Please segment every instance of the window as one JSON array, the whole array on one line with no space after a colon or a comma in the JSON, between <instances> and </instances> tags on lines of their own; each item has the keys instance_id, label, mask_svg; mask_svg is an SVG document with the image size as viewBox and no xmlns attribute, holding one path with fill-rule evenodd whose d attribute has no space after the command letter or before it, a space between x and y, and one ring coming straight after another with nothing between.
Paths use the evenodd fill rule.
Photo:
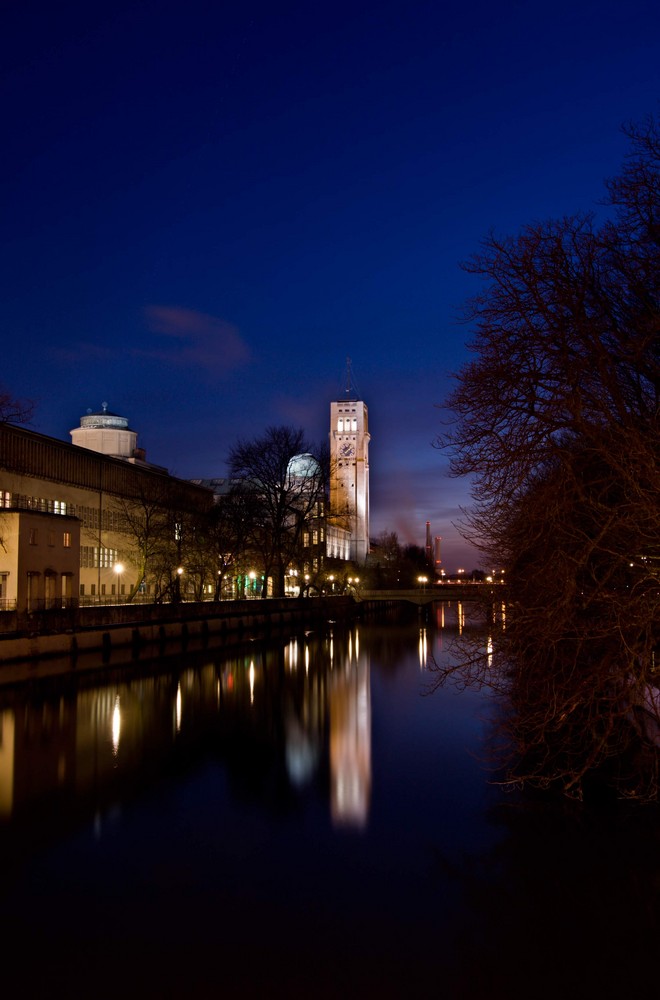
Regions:
<instances>
[{"instance_id":1,"label":"window","mask_svg":"<svg viewBox=\"0 0 660 1000\"><path fill-rule=\"evenodd\" d=\"M48 531L48 545L52 547L53 546L55 545L55 533L52 531Z\"/></svg>"},{"instance_id":2,"label":"window","mask_svg":"<svg viewBox=\"0 0 660 1000\"><path fill-rule=\"evenodd\" d=\"M79 592L81 597L85 595L85 585L81 583L79 586Z\"/></svg>"},{"instance_id":3,"label":"window","mask_svg":"<svg viewBox=\"0 0 660 1000\"><path fill-rule=\"evenodd\" d=\"M64 532L63 535L63 545L66 549L67 548L71 547L71 534L68 532Z\"/></svg>"},{"instance_id":4,"label":"window","mask_svg":"<svg viewBox=\"0 0 660 1000\"><path fill-rule=\"evenodd\" d=\"M91 596L95 596L96 592L96 586L95 584L91 584L90 589Z\"/></svg>"},{"instance_id":5,"label":"window","mask_svg":"<svg viewBox=\"0 0 660 1000\"><path fill-rule=\"evenodd\" d=\"M32 527L29 532L29 545L38 545L38 529Z\"/></svg>"},{"instance_id":6,"label":"window","mask_svg":"<svg viewBox=\"0 0 660 1000\"><path fill-rule=\"evenodd\" d=\"M339 418L338 421L338 433L342 433L344 429L344 422L343 418Z\"/></svg>"},{"instance_id":7,"label":"window","mask_svg":"<svg viewBox=\"0 0 660 1000\"><path fill-rule=\"evenodd\" d=\"M102 584L101 585L101 594L104 595L106 594L106 584L104 583Z\"/></svg>"}]
</instances>

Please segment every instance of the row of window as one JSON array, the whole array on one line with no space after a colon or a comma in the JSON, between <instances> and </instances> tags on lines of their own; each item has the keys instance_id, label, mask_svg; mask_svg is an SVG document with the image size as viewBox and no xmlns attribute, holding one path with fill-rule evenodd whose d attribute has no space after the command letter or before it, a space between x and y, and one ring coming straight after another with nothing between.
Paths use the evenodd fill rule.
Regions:
<instances>
[{"instance_id":1,"label":"row of window","mask_svg":"<svg viewBox=\"0 0 660 1000\"><path fill-rule=\"evenodd\" d=\"M31 528L29 532L29 545L38 545L40 537L38 528ZM49 547L54 547L56 544L56 540L59 534L52 530L48 530L46 534L46 541ZM61 536L62 540L62 544L64 548L70 548L72 543L72 537L70 532L64 531Z\"/></svg>"},{"instance_id":2,"label":"row of window","mask_svg":"<svg viewBox=\"0 0 660 1000\"><path fill-rule=\"evenodd\" d=\"M337 431L338 433L355 432L357 431L357 418L341 417L338 418Z\"/></svg>"},{"instance_id":3,"label":"row of window","mask_svg":"<svg viewBox=\"0 0 660 1000\"><path fill-rule=\"evenodd\" d=\"M325 535L323 527L319 529L314 529L311 533L311 544L316 545L323 542ZM310 543L310 531L303 531L303 547L309 547Z\"/></svg>"},{"instance_id":4,"label":"row of window","mask_svg":"<svg viewBox=\"0 0 660 1000\"><path fill-rule=\"evenodd\" d=\"M90 507L68 503L64 501L41 498L0 490L0 508L24 509L47 513L78 517L85 528L99 530L99 507ZM123 518L121 512L110 509L102 510L101 525L102 530L111 531L121 531Z\"/></svg>"},{"instance_id":5,"label":"row of window","mask_svg":"<svg viewBox=\"0 0 660 1000\"><path fill-rule=\"evenodd\" d=\"M117 585L113 583L110 586L109 594L113 596L121 595L122 596L126 594L126 584ZM106 596L108 592L105 583L102 583L98 592L102 596ZM94 597L97 596L97 588L96 584L91 584L89 595ZM86 596L85 591L85 584L80 583L79 592L81 597ZM145 590L149 591L148 586Z\"/></svg>"},{"instance_id":6,"label":"row of window","mask_svg":"<svg viewBox=\"0 0 660 1000\"><path fill-rule=\"evenodd\" d=\"M90 546L80 546L80 564L81 568L111 568L118 562L119 558L118 550L106 547Z\"/></svg>"}]
</instances>

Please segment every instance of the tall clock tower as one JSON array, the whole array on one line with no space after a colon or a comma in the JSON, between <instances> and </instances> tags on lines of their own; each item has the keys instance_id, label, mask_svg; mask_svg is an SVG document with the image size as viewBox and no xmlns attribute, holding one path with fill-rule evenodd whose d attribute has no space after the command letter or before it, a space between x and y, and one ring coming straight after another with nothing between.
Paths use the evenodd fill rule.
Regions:
<instances>
[{"instance_id":1,"label":"tall clock tower","mask_svg":"<svg viewBox=\"0 0 660 1000\"><path fill-rule=\"evenodd\" d=\"M368 429L368 411L366 403L350 398L350 387L346 399L331 403L330 455L331 465L330 488L330 508L332 515L342 522L351 534L351 558L358 563L364 563L369 551L369 456L368 451L370 436Z\"/></svg>"}]
</instances>

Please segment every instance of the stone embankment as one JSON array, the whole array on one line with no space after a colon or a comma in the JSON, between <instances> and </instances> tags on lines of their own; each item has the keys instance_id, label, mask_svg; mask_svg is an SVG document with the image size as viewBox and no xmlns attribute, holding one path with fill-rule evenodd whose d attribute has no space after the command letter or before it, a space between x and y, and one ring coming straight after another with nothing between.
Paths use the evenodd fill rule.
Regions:
<instances>
[{"instance_id":1,"label":"stone embankment","mask_svg":"<svg viewBox=\"0 0 660 1000\"><path fill-rule=\"evenodd\" d=\"M266 637L275 629L292 629L316 626L327 621L352 618L361 608L349 597L321 597L302 599L280 599L150 605L115 605L37 612L16 622L22 627L0 633L0 664L31 659L94 652L109 653L113 648L135 647L136 651L146 645L159 645L174 639L185 642L191 639L238 641Z\"/></svg>"}]
</instances>

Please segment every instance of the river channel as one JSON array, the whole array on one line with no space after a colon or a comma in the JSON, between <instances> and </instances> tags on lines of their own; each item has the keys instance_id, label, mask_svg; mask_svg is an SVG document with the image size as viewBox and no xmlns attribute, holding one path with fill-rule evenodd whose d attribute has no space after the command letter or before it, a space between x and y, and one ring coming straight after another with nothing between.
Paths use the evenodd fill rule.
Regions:
<instances>
[{"instance_id":1,"label":"river channel","mask_svg":"<svg viewBox=\"0 0 660 1000\"><path fill-rule=\"evenodd\" d=\"M161 660L0 687L0 924L2 992L4 997L446 997L450 998L651 996L655 991L660 918L660 823L656 808L598 807L508 793L492 782L488 745L495 708L487 692L435 687L434 663L446 661L459 630L477 628L465 607L439 604L406 622L340 625L234 650L180 651Z\"/></svg>"}]
</instances>

